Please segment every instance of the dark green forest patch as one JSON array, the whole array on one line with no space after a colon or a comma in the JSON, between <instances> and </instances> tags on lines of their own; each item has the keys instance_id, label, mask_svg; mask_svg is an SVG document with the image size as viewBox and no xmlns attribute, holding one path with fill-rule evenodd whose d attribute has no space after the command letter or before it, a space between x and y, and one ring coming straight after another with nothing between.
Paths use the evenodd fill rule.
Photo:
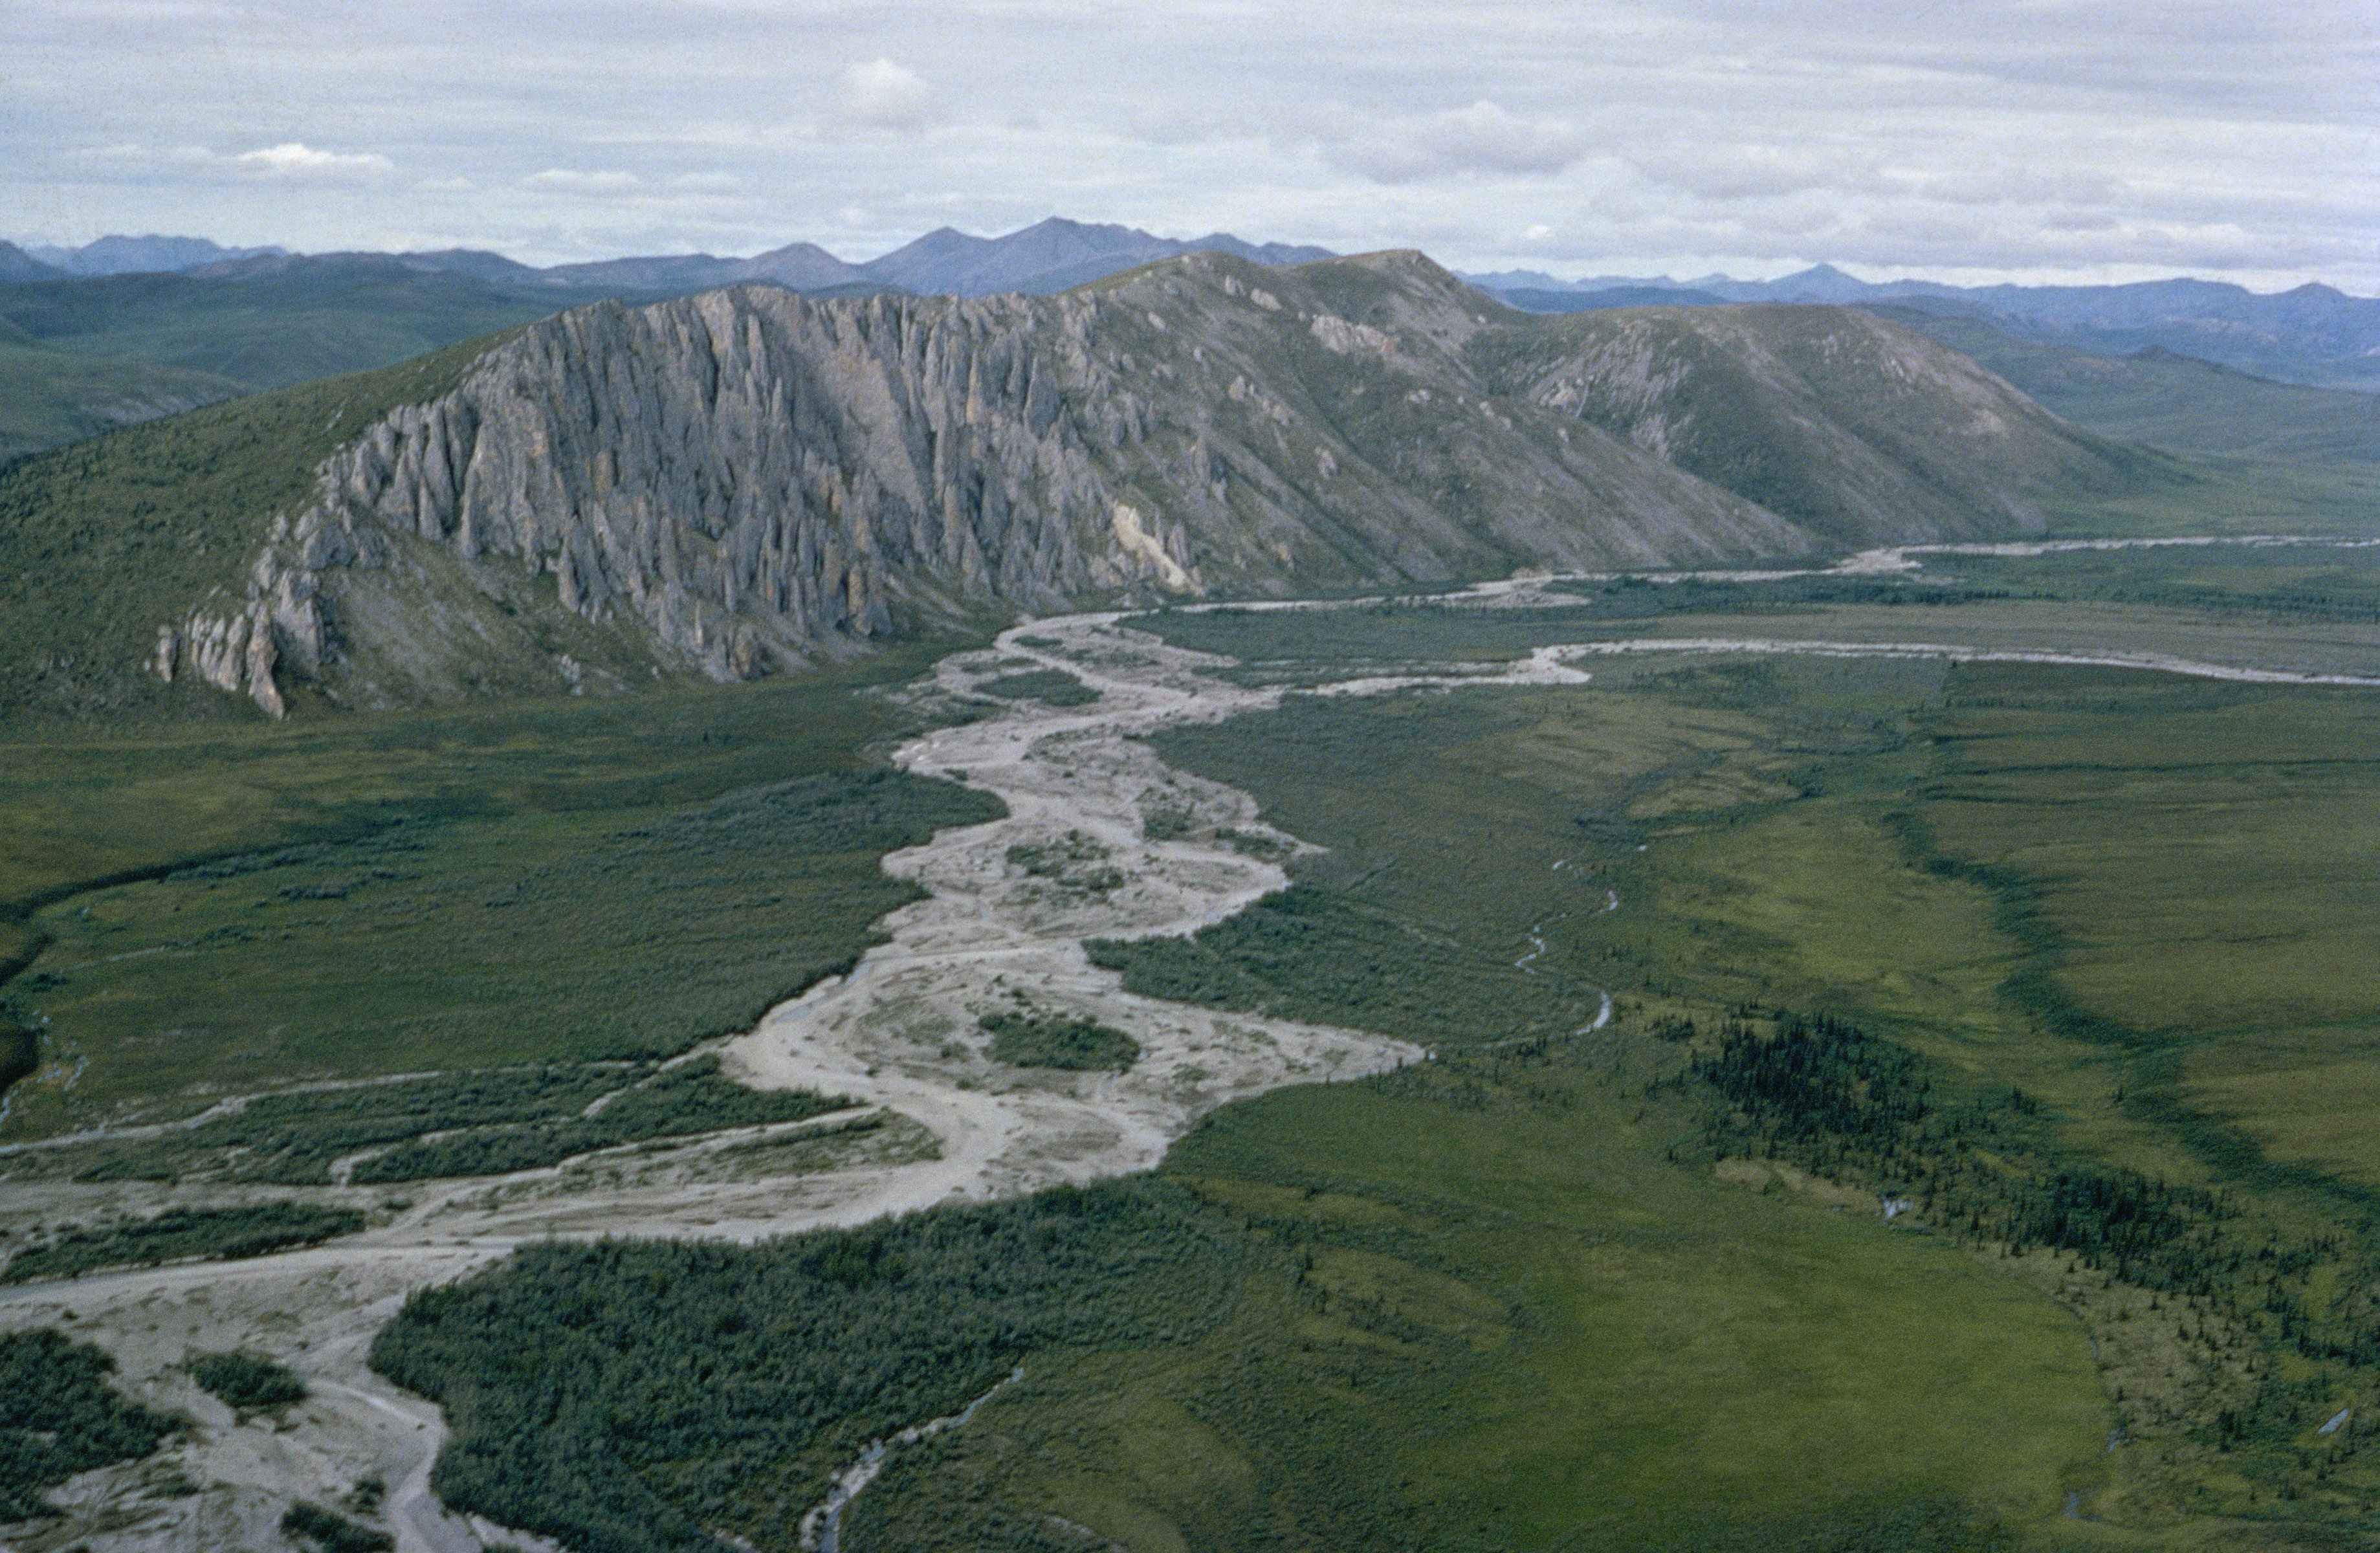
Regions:
<instances>
[{"instance_id":1,"label":"dark green forest patch","mask_svg":"<svg viewBox=\"0 0 2380 1553\"><path fill-rule=\"evenodd\" d=\"M152 1217L87 1228L69 1226L52 1231L34 1245L17 1251L0 1270L0 1283L73 1277L96 1269L195 1259L229 1260L312 1244L363 1229L367 1219L359 1210L292 1203L273 1203L246 1207L216 1209L171 1209Z\"/></svg>"},{"instance_id":2,"label":"dark green forest patch","mask_svg":"<svg viewBox=\"0 0 2380 1553\"><path fill-rule=\"evenodd\" d=\"M172 1419L124 1400L106 1381L115 1364L104 1352L46 1329L0 1333L0 1523L31 1520L49 1513L41 1493L84 1471L151 1455L177 1427Z\"/></svg>"},{"instance_id":3,"label":"dark green forest patch","mask_svg":"<svg viewBox=\"0 0 2380 1553\"><path fill-rule=\"evenodd\" d=\"M1053 1015L1031 1008L989 1013L979 1023L992 1037L990 1049L994 1061L1016 1066L1083 1071L1124 1071L1137 1062L1142 1049L1127 1033L1092 1020Z\"/></svg>"},{"instance_id":4,"label":"dark green forest patch","mask_svg":"<svg viewBox=\"0 0 2380 1553\"><path fill-rule=\"evenodd\" d=\"M308 1393L304 1380L296 1371L270 1358L243 1350L195 1355L188 1363L189 1373L200 1387L236 1410L242 1413L283 1407L303 1400Z\"/></svg>"},{"instance_id":5,"label":"dark green forest patch","mask_svg":"<svg viewBox=\"0 0 2380 1553\"><path fill-rule=\"evenodd\" d=\"M801 1515L865 1440L959 1408L991 1387L1028 1351L1190 1341L1227 1316L1251 1251L1182 1187L1139 1180L1054 1191L999 1207L941 1210L744 1248L660 1242L535 1246L489 1274L417 1294L373 1344L374 1368L442 1404L455 1432L432 1481L445 1503L597 1553L711 1548L713 1526L789 1544Z\"/></svg>"},{"instance_id":6,"label":"dark green forest patch","mask_svg":"<svg viewBox=\"0 0 2380 1553\"><path fill-rule=\"evenodd\" d=\"M983 693L1005 699L1018 700L1030 699L1062 709L1089 705L1100 699L1100 693L1074 674L1058 669L1039 669L1002 675L981 683L976 687Z\"/></svg>"}]
</instances>

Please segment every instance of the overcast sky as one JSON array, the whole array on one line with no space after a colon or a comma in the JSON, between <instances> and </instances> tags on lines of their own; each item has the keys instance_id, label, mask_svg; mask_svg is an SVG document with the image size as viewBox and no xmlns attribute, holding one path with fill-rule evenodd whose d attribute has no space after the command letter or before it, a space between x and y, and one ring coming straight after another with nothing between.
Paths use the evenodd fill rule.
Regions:
<instances>
[{"instance_id":1,"label":"overcast sky","mask_svg":"<svg viewBox=\"0 0 2380 1553\"><path fill-rule=\"evenodd\" d=\"M2265 287L2313 279L2380 293L2380 0L2140 0L2131 4L2029 0L1491 0L833 3L811 0L8 0L0 6L0 236L77 243L108 232L173 232L305 249L486 246L537 263L649 251L748 252L802 238L863 260L937 225L1001 233L1053 212L1187 237L1216 229L1348 250L1415 245L1461 268L1769 275L1823 259L1872 276L2108 280L2191 272Z\"/></svg>"}]
</instances>

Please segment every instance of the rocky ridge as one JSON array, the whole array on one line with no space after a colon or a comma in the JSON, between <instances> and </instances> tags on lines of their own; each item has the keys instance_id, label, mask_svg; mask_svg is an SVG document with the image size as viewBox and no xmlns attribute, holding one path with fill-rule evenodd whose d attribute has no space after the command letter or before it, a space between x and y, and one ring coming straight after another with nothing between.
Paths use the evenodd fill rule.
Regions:
<instances>
[{"instance_id":1,"label":"rocky ridge","mask_svg":"<svg viewBox=\"0 0 2380 1553\"><path fill-rule=\"evenodd\" d=\"M273 519L243 579L160 625L150 668L246 695L276 716L301 682L349 704L390 704L469 690L492 660L555 690L693 673L721 681L792 669L979 612L1044 612L1079 601L1444 582L1536 566L1661 565L1815 553L1851 540L1948 539L2022 528L2036 490L2090 484L2096 447L1955 354L1892 326L1831 309L1745 309L1828 315L1794 324L1803 353L1887 334L1895 419L1982 429L1955 455L1979 466L1948 485L1937 468L1893 479L1919 453L1771 370L1758 317L1734 325L1748 338L1656 369L1639 352L1577 349L1573 323L1511 313L1416 254L1378 255L1282 270L1198 253L1052 297L812 299L750 285L635 309L605 303L564 313L495 346L438 398L396 407L321 466L309 504ZM1741 420L1808 482L1882 492L1855 505L1769 504L1725 461L1682 456L1667 427ZM1650 382L1665 399L1656 431L1609 411L1614 394Z\"/></svg>"}]
</instances>

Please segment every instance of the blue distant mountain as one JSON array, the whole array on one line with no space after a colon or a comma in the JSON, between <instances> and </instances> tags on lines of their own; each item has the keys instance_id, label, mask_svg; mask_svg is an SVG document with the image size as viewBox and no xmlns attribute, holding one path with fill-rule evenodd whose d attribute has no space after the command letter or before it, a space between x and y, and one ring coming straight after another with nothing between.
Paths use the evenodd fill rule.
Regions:
<instances>
[{"instance_id":1,"label":"blue distant mountain","mask_svg":"<svg viewBox=\"0 0 2380 1553\"><path fill-rule=\"evenodd\" d=\"M2040 286L2008 285L1964 287L1921 280L1864 281L1830 265L1822 264L1771 281L1741 281L1717 275L1682 283L1667 277L1623 279L1607 276L1567 282L1537 272L1513 271L1464 276L1518 309L1542 312L1583 311L1620 306L1789 303L1900 307L1986 321L2014 335L2109 356L2160 349L2289 382L2380 391L2380 298L2357 297L2314 283L2279 293L2254 293L2236 285L2187 278L2110 285Z\"/></svg>"},{"instance_id":2,"label":"blue distant mountain","mask_svg":"<svg viewBox=\"0 0 2380 1553\"><path fill-rule=\"evenodd\" d=\"M942 227L858 268L862 277L919 294L990 295L1003 292L1052 293L1148 263L1196 251L1220 251L1269 265L1308 262L1336 256L1328 249L1271 243L1255 244L1222 232L1191 239L1171 239L1123 225L1085 224L1052 217L1001 237L980 237Z\"/></svg>"},{"instance_id":3,"label":"blue distant mountain","mask_svg":"<svg viewBox=\"0 0 2380 1553\"><path fill-rule=\"evenodd\" d=\"M0 240L0 285L27 283L65 278L65 272L36 258L16 244Z\"/></svg>"},{"instance_id":4,"label":"blue distant mountain","mask_svg":"<svg viewBox=\"0 0 2380 1553\"><path fill-rule=\"evenodd\" d=\"M37 244L29 249L33 258L68 275L99 276L129 273L180 273L227 261L287 252L280 247L227 248L200 237L152 235L136 237L110 235L76 249Z\"/></svg>"}]
</instances>

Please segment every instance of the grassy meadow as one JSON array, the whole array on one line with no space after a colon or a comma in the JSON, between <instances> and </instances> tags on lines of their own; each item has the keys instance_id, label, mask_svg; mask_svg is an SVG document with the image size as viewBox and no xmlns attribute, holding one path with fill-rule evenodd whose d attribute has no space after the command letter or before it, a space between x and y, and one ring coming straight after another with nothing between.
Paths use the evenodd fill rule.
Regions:
<instances>
[{"instance_id":1,"label":"grassy meadow","mask_svg":"<svg viewBox=\"0 0 2380 1553\"><path fill-rule=\"evenodd\" d=\"M1287 1091L1218 1113L1148 1183L929 1214L862 1231L801 1236L752 1248L561 1248L416 1302L381 1341L382 1369L443 1401L460 1433L439 1487L457 1502L612 1553L695 1546L682 1527L722 1525L768 1547L783 1541L834 1465L897 1420L953 1413L1021 1363L967 1428L910 1453L852 1511L847 1547L1062 1548L1051 1516L1137 1548L1766 1548L1782 1546L1966 1547L2058 1521L2068 1494L2098 1490L2109 1419L2083 1332L2062 1310L1944 1241L1885 1227L1865 1201L1764 1195L1665 1159L1683 1117L1639 1097L1646 1066L1616 1045L1500 1059L1463 1057L1390 1080ZM624 1469L601 1486L558 1468L577 1436L628 1409L651 1421L603 1450ZM843 1340L804 1348L784 1329L862 1293L868 1312ZM554 1398L552 1422L528 1428L518 1414L534 1398ZM670 1336L690 1321L726 1337L683 1345Z\"/></svg>"},{"instance_id":2,"label":"grassy meadow","mask_svg":"<svg viewBox=\"0 0 2380 1553\"><path fill-rule=\"evenodd\" d=\"M914 896L878 867L882 854L993 812L979 795L868 767L870 748L903 726L903 714L867 690L924 661L924 649L833 676L608 702L571 700L291 724L160 730L135 739L64 736L7 746L0 766L0 823L18 843L0 864L12 1004L39 1029L38 1072L10 1091L10 1140L301 1079L667 1054L749 1023L770 1003L846 965L873 940L873 921Z\"/></svg>"},{"instance_id":3,"label":"grassy meadow","mask_svg":"<svg viewBox=\"0 0 2380 1553\"><path fill-rule=\"evenodd\" d=\"M1046 1517L1058 1514L1130 1547L1490 1549L1971 1547L2057 1520L2066 1494L2096 1486L2107 1419L2082 1331L2063 1313L1955 1250L1887 1229L1864 1206L1766 1197L1664 1160L1677 1118L1625 1100L1601 1058L1572 1050L1532 1060L1453 1059L1394 1080L1284 1092L1222 1113L1172 1153L1162 1175L1184 1183L1296 1270L1250 1278L1232 1321L1203 1340L1135 1351L1029 1353L1025 1377L965 1429L897 1464L852 1516L852 1547L1057 1547Z\"/></svg>"},{"instance_id":4,"label":"grassy meadow","mask_svg":"<svg viewBox=\"0 0 2380 1553\"><path fill-rule=\"evenodd\" d=\"M1853 1016L1923 1060L1939 1094L2021 1097L2023 1123L1995 1153L2010 1179L2114 1171L2209 1195L2223 1269L2205 1294L2175 1295L2171 1267L2133 1288L2060 1252L2005 1270L2078 1316L2100 1345L2100 1389L2130 1439L2083 1508L2111 1523L2224 1540L2238 1518L2288 1523L2307 1547L2374 1508L2352 1425L2325 1437L2314 1426L2374 1401L2372 1153L2358 1105L2380 1013L2365 976L2380 918L2368 872L2376 703L2367 691L2216 684L2127 672L2002 665L1649 657L1609 663L1588 690L1408 697L1371 706L1294 700L1281 712L1160 739L1178 764L1256 790L1271 822L1338 850L1300 876L1329 905L1472 940L1479 964L1534 927L1550 940L1530 970L1614 989L1627 1025L1784 1007ZM2350 627L2373 595L2361 552L2150 554L2134 587L2230 592L2237 608L2143 604L2111 626L2117 641L2188 653L2311 612ZM1728 613L1664 616L1661 630L1990 640L2018 611L2069 601L1998 599L1892 606L1742 601ZM1262 642L1260 616L1167 621L1167 635L1247 654L1293 683L1300 658ZM1399 645L1400 611L1291 627L1366 657ZM2093 556L2076 577L2063 557L2001 566L1997 587L2104 588L2116 564ZM1764 1190L1823 1196L1827 1187L1787 1163L1735 1159L1719 1169ZM1552 907L1548 876L1618 892L1621 912ZM1284 984L1363 963L1363 945L1314 945L1321 964L1283 969ZM1415 640L1460 637L1467 623L1415 616ZM1502 618L1475 631L1512 638L1524 623ZM1835 1176L1865 1180L1854 1147Z\"/></svg>"}]
</instances>

